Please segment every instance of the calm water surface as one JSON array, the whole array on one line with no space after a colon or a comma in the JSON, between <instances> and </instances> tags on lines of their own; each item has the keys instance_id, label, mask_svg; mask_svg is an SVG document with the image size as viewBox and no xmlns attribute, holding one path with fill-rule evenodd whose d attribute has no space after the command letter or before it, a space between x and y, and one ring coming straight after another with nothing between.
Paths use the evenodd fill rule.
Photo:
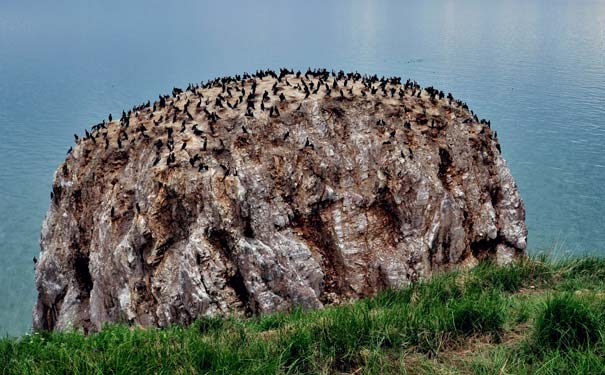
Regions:
<instances>
[{"instance_id":1,"label":"calm water surface","mask_svg":"<svg viewBox=\"0 0 605 375\"><path fill-rule=\"evenodd\" d=\"M465 101L482 117L491 119L526 204L531 250L552 249L574 253L594 252L605 255L605 0L556 0L280 1L117 1L0 1L0 334L19 334L29 330L35 294L32 257L38 253L39 230L48 204L53 173L72 144L72 134L124 109L193 82L269 67L323 67L413 78L424 86L433 85Z\"/></svg>"}]
</instances>

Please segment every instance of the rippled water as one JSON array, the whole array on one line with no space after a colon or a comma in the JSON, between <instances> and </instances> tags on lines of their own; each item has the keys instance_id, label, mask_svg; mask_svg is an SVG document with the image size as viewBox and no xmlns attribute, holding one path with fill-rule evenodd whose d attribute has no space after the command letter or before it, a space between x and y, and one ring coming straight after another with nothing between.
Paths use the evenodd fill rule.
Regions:
<instances>
[{"instance_id":1,"label":"rippled water","mask_svg":"<svg viewBox=\"0 0 605 375\"><path fill-rule=\"evenodd\" d=\"M124 109L191 82L268 67L323 67L413 78L424 86L433 85L465 101L497 130L505 154L526 203L531 251L556 248L578 254L589 251L605 255L605 1L516 0L320 1L180 1L178 6L165 1L4 1L0 2L0 333L19 334L30 328L31 309L35 299L32 257L38 253L39 230L47 207L52 176L72 142L72 134Z\"/></svg>"}]
</instances>

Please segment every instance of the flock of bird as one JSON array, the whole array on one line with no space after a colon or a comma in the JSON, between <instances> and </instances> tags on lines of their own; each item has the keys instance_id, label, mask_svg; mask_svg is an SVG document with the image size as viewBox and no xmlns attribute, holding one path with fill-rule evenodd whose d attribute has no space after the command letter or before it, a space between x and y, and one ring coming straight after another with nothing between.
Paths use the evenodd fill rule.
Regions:
<instances>
[{"instance_id":1,"label":"flock of bird","mask_svg":"<svg viewBox=\"0 0 605 375\"><path fill-rule=\"evenodd\" d=\"M185 90L174 88L171 95L161 95L153 105L150 101L134 107L116 120L110 114L107 121L94 125L90 131L86 129L83 137L74 134L76 144L85 147L101 147L105 150L120 151L127 149L128 145L141 140L152 143L155 150L154 167L164 162L167 167L178 165L176 153L195 146L194 155L189 157L190 166L202 172L209 169L200 154L208 151L220 153L229 148L220 134L223 128L222 121L235 116L245 116L249 121L280 118L285 112L300 111L306 100L322 97L338 101L346 101L356 98L382 100L411 100L415 102L426 100L456 110L465 116L463 123L479 123L490 127L490 121L481 120L461 101L455 100L451 94L430 87L422 89L417 82L409 80L404 82L398 77L382 77L332 71L324 69L308 69L305 73L281 68L278 72L271 70L262 70L255 73L218 78L199 84L190 84ZM436 125L434 119L429 123L426 116L418 116L415 124L432 127ZM192 134L196 140L189 138L177 145L175 139L177 133ZM301 147L314 149L314 143L307 137ZM221 164L225 177L234 172L229 167ZM410 130L413 121L405 121L401 126ZM377 119L376 126L386 126L385 119ZM290 134L286 128L281 138L286 141ZM248 134L249 129L242 125L241 134ZM70 147L68 155L74 151ZM426 115L426 107L422 111Z\"/></svg>"},{"instance_id":2,"label":"flock of bird","mask_svg":"<svg viewBox=\"0 0 605 375\"><path fill-rule=\"evenodd\" d=\"M307 100L318 99L340 101L350 101L354 99L404 102L412 107L420 102L429 101L435 107L441 106L451 112L456 112L458 120L465 124L482 124L480 134L491 125L489 121L479 120L476 114L469 110L467 104L433 87L423 88L415 81L408 80L402 83L401 78L330 71L324 69L308 70L304 73L281 68L278 72L271 70L262 70L255 73L218 78L199 84L189 84L185 90L174 88L171 95L161 95L155 103L148 102L135 106L127 112L123 111L120 118L116 121L110 113L107 119L84 131L84 136L73 135L77 146L85 149L100 148L107 152L126 152L129 146L141 141L151 143L155 150L154 167L164 163L169 168L180 165L176 158L179 151L187 151L190 166L202 172L208 171L209 167L200 155L206 152L221 153L229 149L223 137L226 131L240 131L224 125L235 117L243 116L249 121L241 121L241 134L246 135L251 131L246 125L254 126L255 119L261 123L300 111ZM412 118L401 124L404 129L411 129L412 125L432 128L437 125L434 117L429 124L426 106ZM227 165L219 164L225 177L238 174ZM315 146L307 136L300 148L314 150ZM384 127L388 124L383 117L376 121L376 127ZM285 143L290 136L290 131L285 129L281 138ZM69 172L66 162L62 166L62 175L67 176ZM176 133L183 134L179 139L181 143L177 145L175 138ZM71 146L67 153L69 157L75 150ZM397 129L390 131L390 138L394 136ZM414 111L404 106L405 113ZM413 158L413 151L409 148L409 157ZM51 191L51 201L55 202L55 196ZM488 134L497 139L497 133ZM115 211L112 206L111 213L112 219Z\"/></svg>"}]
</instances>

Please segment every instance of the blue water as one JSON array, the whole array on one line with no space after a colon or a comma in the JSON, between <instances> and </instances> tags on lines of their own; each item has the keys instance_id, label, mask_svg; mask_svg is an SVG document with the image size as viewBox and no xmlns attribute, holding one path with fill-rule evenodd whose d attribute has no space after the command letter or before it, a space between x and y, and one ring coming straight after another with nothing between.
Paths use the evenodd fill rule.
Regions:
<instances>
[{"instance_id":1,"label":"blue water","mask_svg":"<svg viewBox=\"0 0 605 375\"><path fill-rule=\"evenodd\" d=\"M491 119L526 204L530 250L554 249L560 252L605 254L605 1L518 0L318 1L178 1L178 6L166 1L59 1L0 0L0 333L19 334L29 330L35 294L32 257L38 253L39 230L48 204L52 175L72 143L72 135L113 114L187 83L261 68L286 66L296 69L323 67L413 78L424 86L432 85L463 99L482 117Z\"/></svg>"}]
</instances>

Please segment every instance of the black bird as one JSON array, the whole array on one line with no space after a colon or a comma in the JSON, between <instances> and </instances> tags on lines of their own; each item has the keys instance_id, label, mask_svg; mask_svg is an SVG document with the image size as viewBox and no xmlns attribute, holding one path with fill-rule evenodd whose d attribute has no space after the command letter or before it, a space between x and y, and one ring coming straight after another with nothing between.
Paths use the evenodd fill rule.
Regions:
<instances>
[{"instance_id":1,"label":"black bird","mask_svg":"<svg viewBox=\"0 0 605 375\"><path fill-rule=\"evenodd\" d=\"M227 167L221 164L220 165L220 166L223 170L224 172L223 181L225 180L228 175L229 177L230 171L230 167Z\"/></svg>"},{"instance_id":2,"label":"black bird","mask_svg":"<svg viewBox=\"0 0 605 375\"><path fill-rule=\"evenodd\" d=\"M157 156L153 163L153 166L156 166L158 164L161 159L161 158L158 154Z\"/></svg>"},{"instance_id":3,"label":"black bird","mask_svg":"<svg viewBox=\"0 0 605 375\"><path fill-rule=\"evenodd\" d=\"M182 146L180 150L184 150L186 148L187 144L187 142L183 142Z\"/></svg>"},{"instance_id":4,"label":"black bird","mask_svg":"<svg viewBox=\"0 0 605 375\"><path fill-rule=\"evenodd\" d=\"M190 162L191 166L194 166L195 162L199 160L200 159L199 154L195 154L195 156L191 158L190 157Z\"/></svg>"},{"instance_id":5,"label":"black bird","mask_svg":"<svg viewBox=\"0 0 605 375\"><path fill-rule=\"evenodd\" d=\"M67 152L68 155L72 153L73 150L71 146Z\"/></svg>"},{"instance_id":6,"label":"black bird","mask_svg":"<svg viewBox=\"0 0 605 375\"><path fill-rule=\"evenodd\" d=\"M112 114L110 113L108 117L110 123L111 121L112 123Z\"/></svg>"},{"instance_id":7,"label":"black bird","mask_svg":"<svg viewBox=\"0 0 605 375\"><path fill-rule=\"evenodd\" d=\"M139 203L137 202L135 205L136 209L138 214L140 214L140 210L141 211Z\"/></svg>"},{"instance_id":8,"label":"black bird","mask_svg":"<svg viewBox=\"0 0 605 375\"><path fill-rule=\"evenodd\" d=\"M253 118L254 116L253 112L252 112L251 108L248 108L245 114L245 116Z\"/></svg>"},{"instance_id":9,"label":"black bird","mask_svg":"<svg viewBox=\"0 0 605 375\"><path fill-rule=\"evenodd\" d=\"M286 132L283 137L284 142L289 136L289 131L286 131Z\"/></svg>"},{"instance_id":10,"label":"black bird","mask_svg":"<svg viewBox=\"0 0 605 375\"><path fill-rule=\"evenodd\" d=\"M172 153L170 153L167 159L167 165L169 165L175 161L175 159L176 159L174 154Z\"/></svg>"},{"instance_id":11,"label":"black bird","mask_svg":"<svg viewBox=\"0 0 605 375\"><path fill-rule=\"evenodd\" d=\"M307 147L314 149L314 145L311 143L310 142L307 136L305 146L304 145L305 149Z\"/></svg>"},{"instance_id":12,"label":"black bird","mask_svg":"<svg viewBox=\"0 0 605 375\"><path fill-rule=\"evenodd\" d=\"M242 125L242 130L244 134L248 134L248 132L246 128L244 128L246 127Z\"/></svg>"},{"instance_id":13,"label":"black bird","mask_svg":"<svg viewBox=\"0 0 605 375\"><path fill-rule=\"evenodd\" d=\"M115 207L112 206L110 213L110 217L113 219L115 215Z\"/></svg>"},{"instance_id":14,"label":"black bird","mask_svg":"<svg viewBox=\"0 0 605 375\"><path fill-rule=\"evenodd\" d=\"M217 97L215 101L215 106L222 108L224 108L224 107L221 100L219 100L221 99Z\"/></svg>"},{"instance_id":15,"label":"black bird","mask_svg":"<svg viewBox=\"0 0 605 375\"><path fill-rule=\"evenodd\" d=\"M109 147L109 139L107 138L105 138L105 149L106 151Z\"/></svg>"},{"instance_id":16,"label":"black bird","mask_svg":"<svg viewBox=\"0 0 605 375\"><path fill-rule=\"evenodd\" d=\"M207 149L207 138L204 138L204 141L202 151L206 151Z\"/></svg>"},{"instance_id":17,"label":"black bird","mask_svg":"<svg viewBox=\"0 0 605 375\"><path fill-rule=\"evenodd\" d=\"M34 265L37 264L38 260L34 255L33 260Z\"/></svg>"},{"instance_id":18,"label":"black bird","mask_svg":"<svg viewBox=\"0 0 605 375\"><path fill-rule=\"evenodd\" d=\"M273 111L272 110L273 116L270 112L270 117L279 117L280 115L278 108L275 106L272 107Z\"/></svg>"},{"instance_id":19,"label":"black bird","mask_svg":"<svg viewBox=\"0 0 605 375\"><path fill-rule=\"evenodd\" d=\"M199 136L201 136L203 133L203 131L198 129L196 124L192 127L192 129L194 133L194 135Z\"/></svg>"},{"instance_id":20,"label":"black bird","mask_svg":"<svg viewBox=\"0 0 605 375\"><path fill-rule=\"evenodd\" d=\"M120 138L118 137L117 141L118 149L121 149L122 147L122 143Z\"/></svg>"},{"instance_id":21,"label":"black bird","mask_svg":"<svg viewBox=\"0 0 605 375\"><path fill-rule=\"evenodd\" d=\"M75 142L77 143L79 139L77 134L74 134Z\"/></svg>"},{"instance_id":22,"label":"black bird","mask_svg":"<svg viewBox=\"0 0 605 375\"><path fill-rule=\"evenodd\" d=\"M286 98L284 94L282 92L279 96L280 102L282 102L286 100Z\"/></svg>"}]
</instances>

